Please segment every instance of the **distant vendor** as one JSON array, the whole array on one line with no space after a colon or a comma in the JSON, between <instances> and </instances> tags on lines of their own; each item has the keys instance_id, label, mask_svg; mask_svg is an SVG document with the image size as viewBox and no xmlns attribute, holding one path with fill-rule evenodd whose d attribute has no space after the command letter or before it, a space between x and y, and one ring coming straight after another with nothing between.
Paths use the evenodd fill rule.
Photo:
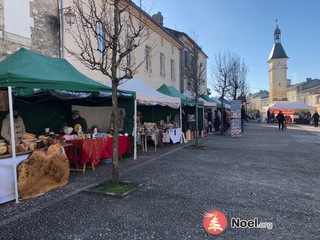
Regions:
<instances>
[{"instance_id":1,"label":"distant vendor","mask_svg":"<svg viewBox=\"0 0 320 240\"><path fill-rule=\"evenodd\" d=\"M69 121L68 126L73 128L73 133L71 134L77 134L78 129L76 129L76 128L78 127L75 127L80 125L83 132L86 132L87 128L87 124L86 120L82 117L80 116L80 112L77 110L73 110L72 113L72 118L70 122Z\"/></svg>"},{"instance_id":2,"label":"distant vendor","mask_svg":"<svg viewBox=\"0 0 320 240\"><path fill-rule=\"evenodd\" d=\"M21 139L23 134L26 133L25 127L23 119L19 116L19 112L17 110L13 110L14 129L15 139ZM6 117L2 122L1 135L4 139L10 143L11 141L10 121L10 116L9 112L6 116Z\"/></svg>"}]
</instances>

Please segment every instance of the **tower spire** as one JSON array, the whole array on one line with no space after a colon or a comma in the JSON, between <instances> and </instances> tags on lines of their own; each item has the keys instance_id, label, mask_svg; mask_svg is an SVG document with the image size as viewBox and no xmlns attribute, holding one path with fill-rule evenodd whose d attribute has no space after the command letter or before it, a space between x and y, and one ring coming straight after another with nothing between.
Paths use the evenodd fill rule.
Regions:
<instances>
[{"instance_id":1,"label":"tower spire","mask_svg":"<svg viewBox=\"0 0 320 240\"><path fill-rule=\"evenodd\" d=\"M279 28L278 27L278 19L274 20L276 21L276 28L274 32L274 43L280 43L281 41L281 32Z\"/></svg>"}]
</instances>

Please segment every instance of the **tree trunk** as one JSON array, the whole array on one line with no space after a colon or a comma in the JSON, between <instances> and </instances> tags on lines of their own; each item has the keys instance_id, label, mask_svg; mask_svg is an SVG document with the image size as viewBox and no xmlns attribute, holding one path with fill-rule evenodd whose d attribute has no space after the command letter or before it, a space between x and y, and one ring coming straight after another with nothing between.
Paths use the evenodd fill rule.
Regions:
<instances>
[{"instance_id":1,"label":"tree trunk","mask_svg":"<svg viewBox=\"0 0 320 240\"><path fill-rule=\"evenodd\" d=\"M196 110L195 108L196 118L196 127L195 142L195 146L197 147L199 146L198 141L198 133L199 129L198 124L198 101L196 101L195 106Z\"/></svg>"},{"instance_id":2,"label":"tree trunk","mask_svg":"<svg viewBox=\"0 0 320 240\"><path fill-rule=\"evenodd\" d=\"M118 185L120 180L119 179L119 170L118 151L118 105L117 90L117 86L116 82L112 81L112 103L113 123L113 166L112 181L114 185Z\"/></svg>"}]
</instances>

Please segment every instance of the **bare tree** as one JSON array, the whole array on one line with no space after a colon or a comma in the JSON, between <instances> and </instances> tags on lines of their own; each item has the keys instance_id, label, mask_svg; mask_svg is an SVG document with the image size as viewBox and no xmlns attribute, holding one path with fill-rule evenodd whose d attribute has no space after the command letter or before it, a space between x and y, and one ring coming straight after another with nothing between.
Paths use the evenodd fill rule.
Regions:
<instances>
[{"instance_id":1,"label":"bare tree","mask_svg":"<svg viewBox=\"0 0 320 240\"><path fill-rule=\"evenodd\" d=\"M88 69L99 71L110 79L112 83L112 113L114 117L113 128L113 171L112 180L114 184L119 184L118 147L118 112L118 87L121 82L132 78L143 62L139 63L135 63L132 59L132 52L142 44L147 38L146 27L147 15L141 9L141 0L139 7L130 0L103 0L99 1L93 0L73 0L73 6L75 9L76 17L75 28L70 29L69 33L72 37L77 48L66 48L68 53L85 65Z\"/></svg>"},{"instance_id":2,"label":"bare tree","mask_svg":"<svg viewBox=\"0 0 320 240\"><path fill-rule=\"evenodd\" d=\"M236 54L232 54L230 59L231 69L229 81L229 90L227 94L234 100L236 100L239 98L243 98L246 94L246 76L248 72L248 68L244 62L244 60L241 61L239 56Z\"/></svg>"},{"instance_id":3,"label":"bare tree","mask_svg":"<svg viewBox=\"0 0 320 240\"><path fill-rule=\"evenodd\" d=\"M189 79L191 94L192 92L192 99L195 103L196 127L195 143L195 147L199 147L198 140L199 125L198 121L199 111L198 113L199 100L200 96L206 92L206 88L204 88L206 81L205 75L206 73L206 67L204 63L201 61L203 60L200 55L202 51L198 44L196 43L197 37L195 33L191 34L193 40L191 44L190 54L191 54L189 66L190 66L187 71L187 78Z\"/></svg>"},{"instance_id":4,"label":"bare tree","mask_svg":"<svg viewBox=\"0 0 320 240\"><path fill-rule=\"evenodd\" d=\"M228 91L230 86L230 82L229 80L232 73L232 67L233 67L231 59L231 53L228 51L222 54L219 52L215 57L214 66L213 64L212 71L213 75L212 79L216 79L211 82L212 86L217 93L220 94L221 100L221 109L223 112L224 105L224 100L225 96ZM222 111L221 113L221 134L223 134L224 126L225 124L223 120L223 113Z\"/></svg>"}]
</instances>

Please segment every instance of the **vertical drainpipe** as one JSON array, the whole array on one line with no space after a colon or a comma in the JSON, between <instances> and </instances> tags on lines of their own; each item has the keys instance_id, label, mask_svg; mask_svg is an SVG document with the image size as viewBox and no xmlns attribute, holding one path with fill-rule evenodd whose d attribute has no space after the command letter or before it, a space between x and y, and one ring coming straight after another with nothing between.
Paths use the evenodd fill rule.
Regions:
<instances>
[{"instance_id":1,"label":"vertical drainpipe","mask_svg":"<svg viewBox=\"0 0 320 240\"><path fill-rule=\"evenodd\" d=\"M63 12L64 4L63 0L60 0L60 7L58 3L59 9L58 7L58 12L60 15L60 27L61 25L60 30L61 37L60 50L60 58L65 58L64 49L65 42L64 35L64 17Z\"/></svg>"}]
</instances>

